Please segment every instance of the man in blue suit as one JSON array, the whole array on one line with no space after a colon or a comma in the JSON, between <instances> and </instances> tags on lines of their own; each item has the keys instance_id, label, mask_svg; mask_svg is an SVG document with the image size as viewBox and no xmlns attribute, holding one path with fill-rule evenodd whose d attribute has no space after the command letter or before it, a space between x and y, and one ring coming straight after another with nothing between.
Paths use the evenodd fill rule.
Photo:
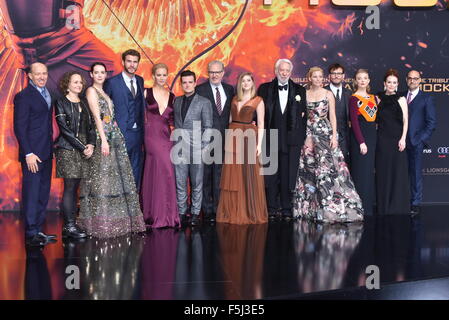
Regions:
<instances>
[{"instance_id":1,"label":"man in blue suit","mask_svg":"<svg viewBox=\"0 0 449 320\"><path fill-rule=\"evenodd\" d=\"M434 99L430 94L423 92L418 88L421 82L421 76L419 72L415 70L411 70L407 75L408 91L405 96L407 100L409 117L407 137L406 141L409 166L409 173L411 185L411 207L412 215L419 214L419 206L422 200L423 187L422 176L422 154L424 146L428 147L430 138L436 126L436 113Z\"/></svg>"},{"instance_id":2,"label":"man in blue suit","mask_svg":"<svg viewBox=\"0 0 449 320\"><path fill-rule=\"evenodd\" d=\"M144 83L143 78L135 74L137 70L140 60L140 53L134 49L129 49L122 54L122 64L124 68L123 72L109 79L105 84L105 92L110 96L114 103L115 117L119 127L125 139L127 151L131 164L137 188L139 191L142 170L143 158L143 113L145 104L144 91Z\"/></svg>"},{"instance_id":3,"label":"man in blue suit","mask_svg":"<svg viewBox=\"0 0 449 320\"><path fill-rule=\"evenodd\" d=\"M53 148L52 135L52 103L50 94L46 86L48 75L47 67L41 63L37 62L30 65L28 75L30 81L28 86L17 94L14 99L14 132L19 144L19 161L21 162L23 178L22 187L22 210L25 221L25 237L27 246L41 246L54 241L56 235L47 235L42 232L42 226L44 222L50 193Z\"/></svg>"}]
</instances>

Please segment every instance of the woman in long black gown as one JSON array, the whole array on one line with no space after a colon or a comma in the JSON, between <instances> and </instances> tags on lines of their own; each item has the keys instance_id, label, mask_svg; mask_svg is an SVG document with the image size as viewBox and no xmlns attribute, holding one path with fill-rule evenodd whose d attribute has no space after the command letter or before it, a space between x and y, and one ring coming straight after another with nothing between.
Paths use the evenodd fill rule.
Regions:
<instances>
[{"instance_id":1,"label":"woman in long black gown","mask_svg":"<svg viewBox=\"0 0 449 320\"><path fill-rule=\"evenodd\" d=\"M376 122L378 123L377 140L375 165L376 171L376 192L377 214L408 214L410 211L410 198L407 153L405 152L406 144L406 137L408 126L408 107L405 98L398 95L397 90L399 78L397 70L391 69L387 71L384 80L385 92L379 94L380 102L378 109L378 113Z\"/></svg>"}]
</instances>

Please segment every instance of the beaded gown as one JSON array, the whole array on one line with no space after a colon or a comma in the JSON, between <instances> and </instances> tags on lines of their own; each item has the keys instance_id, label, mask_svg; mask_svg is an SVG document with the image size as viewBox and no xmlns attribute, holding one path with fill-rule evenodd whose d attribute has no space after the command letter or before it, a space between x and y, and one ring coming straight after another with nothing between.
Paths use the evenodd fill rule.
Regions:
<instances>
[{"instance_id":1,"label":"beaded gown","mask_svg":"<svg viewBox=\"0 0 449 320\"><path fill-rule=\"evenodd\" d=\"M356 191L342 153L339 147L332 149L330 145L332 133L332 128L328 119L329 103L327 97L319 101L307 103L307 123L306 140L301 152L296 185L293 198L293 213L295 217L302 217L311 220L330 223L359 221L363 220L363 212L361 199Z\"/></svg>"},{"instance_id":2,"label":"beaded gown","mask_svg":"<svg viewBox=\"0 0 449 320\"><path fill-rule=\"evenodd\" d=\"M114 114L110 111L108 100L97 90L100 116L105 134L109 143L110 155L104 156L101 152L101 141L98 131L96 147L90 161L88 178L82 179L80 193L80 211L78 223L89 235L100 238L114 237L133 232L142 232L146 230L140 206L130 162L126 150L124 138L115 120ZM110 109L113 110L113 104Z\"/></svg>"}]
</instances>

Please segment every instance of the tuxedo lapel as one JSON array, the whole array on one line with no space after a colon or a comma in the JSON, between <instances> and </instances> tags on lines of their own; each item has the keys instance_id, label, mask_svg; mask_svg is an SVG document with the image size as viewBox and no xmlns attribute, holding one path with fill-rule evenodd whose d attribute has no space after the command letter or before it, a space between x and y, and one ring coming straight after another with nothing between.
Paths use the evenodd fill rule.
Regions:
<instances>
[{"instance_id":1,"label":"tuxedo lapel","mask_svg":"<svg viewBox=\"0 0 449 320\"><path fill-rule=\"evenodd\" d=\"M208 99L211 101L212 105L213 112L218 116L220 116L216 107L216 104L214 96L212 89L212 87L210 83L208 83L207 86L207 91ZM222 106L223 111L224 110L224 106ZM223 115L223 112L222 113Z\"/></svg>"}]
</instances>

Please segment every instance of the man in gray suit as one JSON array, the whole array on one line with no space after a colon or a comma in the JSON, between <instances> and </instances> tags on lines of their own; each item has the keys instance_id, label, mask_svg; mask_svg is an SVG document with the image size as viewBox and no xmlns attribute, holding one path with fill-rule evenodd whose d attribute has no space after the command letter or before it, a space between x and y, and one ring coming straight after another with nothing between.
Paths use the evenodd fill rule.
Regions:
<instances>
[{"instance_id":1,"label":"man in gray suit","mask_svg":"<svg viewBox=\"0 0 449 320\"><path fill-rule=\"evenodd\" d=\"M348 106L351 95L352 94L350 90L344 87L345 70L343 66L337 63L335 63L328 67L330 84L324 88L333 92L335 99L335 107L337 123L338 144L343 154L348 167L350 166L349 159L350 161L349 152L349 127L348 123L349 119Z\"/></svg>"},{"instance_id":2,"label":"man in gray suit","mask_svg":"<svg viewBox=\"0 0 449 320\"><path fill-rule=\"evenodd\" d=\"M176 98L174 102L174 109L175 131L173 136L175 140L180 139L172 150L171 158L175 165L177 199L178 207L181 218L181 222L185 224L187 221L186 213L188 208L187 203L187 178L190 177L191 187L191 216L192 214L191 226L199 225L199 216L202 202L204 165L202 159L202 152L207 146L210 141L211 130L213 122L212 106L209 100L195 93L196 81L196 74L190 70L186 70L181 73L180 79L184 95Z\"/></svg>"}]
</instances>

